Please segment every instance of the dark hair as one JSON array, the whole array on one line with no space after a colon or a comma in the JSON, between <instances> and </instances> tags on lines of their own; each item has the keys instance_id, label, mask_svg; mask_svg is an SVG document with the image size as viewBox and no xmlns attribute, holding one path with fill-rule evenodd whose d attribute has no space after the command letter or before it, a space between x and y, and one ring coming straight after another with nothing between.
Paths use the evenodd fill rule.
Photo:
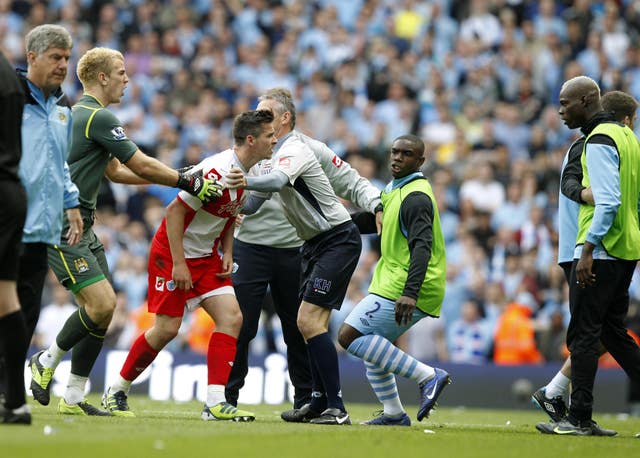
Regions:
<instances>
[{"instance_id":1,"label":"dark hair","mask_svg":"<svg viewBox=\"0 0 640 458\"><path fill-rule=\"evenodd\" d=\"M634 97L622 91L609 91L601 99L603 110L610 112L612 112L617 122L622 122L627 115L631 120L638 108L638 103Z\"/></svg>"},{"instance_id":2,"label":"dark hair","mask_svg":"<svg viewBox=\"0 0 640 458\"><path fill-rule=\"evenodd\" d=\"M394 142L400 140L406 140L412 143L416 148L416 150L424 155L425 151L425 145L423 141L420 137L413 134L405 134L400 136L399 136L394 139Z\"/></svg>"},{"instance_id":3,"label":"dark hair","mask_svg":"<svg viewBox=\"0 0 640 458\"><path fill-rule=\"evenodd\" d=\"M253 110L244 112L236 116L234 120L232 132L236 145L243 145L247 136L250 135L257 137L262 133L264 124L272 123L274 119L273 113L269 110Z\"/></svg>"}]
</instances>

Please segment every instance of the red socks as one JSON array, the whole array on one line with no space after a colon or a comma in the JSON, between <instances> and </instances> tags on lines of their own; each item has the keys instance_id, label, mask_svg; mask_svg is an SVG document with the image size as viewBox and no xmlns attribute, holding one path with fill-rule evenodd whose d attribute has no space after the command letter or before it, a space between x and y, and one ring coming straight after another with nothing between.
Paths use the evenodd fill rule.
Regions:
<instances>
[{"instance_id":1,"label":"red socks","mask_svg":"<svg viewBox=\"0 0 640 458\"><path fill-rule=\"evenodd\" d=\"M152 348L146 340L144 333L142 333L133 344L128 354L120 373L123 378L128 381L133 381L150 365L157 356L158 352Z\"/></svg>"},{"instance_id":2,"label":"red socks","mask_svg":"<svg viewBox=\"0 0 640 458\"><path fill-rule=\"evenodd\" d=\"M207 357L208 377L208 385L226 385L235 359L237 339L227 334L217 332L213 332L209 342Z\"/></svg>"}]
</instances>

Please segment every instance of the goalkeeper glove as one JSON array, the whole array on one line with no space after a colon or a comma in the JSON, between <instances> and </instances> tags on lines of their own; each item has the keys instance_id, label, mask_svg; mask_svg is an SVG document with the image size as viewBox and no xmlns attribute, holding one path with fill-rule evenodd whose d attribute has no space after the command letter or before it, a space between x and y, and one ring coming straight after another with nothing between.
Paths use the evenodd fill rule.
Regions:
<instances>
[{"instance_id":1,"label":"goalkeeper glove","mask_svg":"<svg viewBox=\"0 0 640 458\"><path fill-rule=\"evenodd\" d=\"M204 179L202 169L190 173L179 172L177 187L197 197L205 203L214 200L222 195L222 186L215 178L211 179Z\"/></svg>"}]
</instances>

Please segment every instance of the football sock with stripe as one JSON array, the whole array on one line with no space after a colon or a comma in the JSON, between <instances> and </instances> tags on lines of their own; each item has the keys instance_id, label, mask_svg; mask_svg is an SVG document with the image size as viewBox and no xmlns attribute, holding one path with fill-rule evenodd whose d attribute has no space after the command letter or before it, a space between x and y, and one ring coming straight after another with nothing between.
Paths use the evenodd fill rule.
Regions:
<instances>
[{"instance_id":1,"label":"football sock with stripe","mask_svg":"<svg viewBox=\"0 0 640 458\"><path fill-rule=\"evenodd\" d=\"M393 417L400 416L404 411L398 392L396 382L394 375L383 370L372 364L365 362L366 372L366 376L377 398L383 405L384 414Z\"/></svg>"},{"instance_id":2,"label":"football sock with stripe","mask_svg":"<svg viewBox=\"0 0 640 458\"><path fill-rule=\"evenodd\" d=\"M71 373L83 377L88 377L96 361L103 346L106 329L96 329L89 333L73 347L71 359Z\"/></svg>"},{"instance_id":3,"label":"football sock with stripe","mask_svg":"<svg viewBox=\"0 0 640 458\"><path fill-rule=\"evenodd\" d=\"M66 321L56 338L57 346L66 353L87 335L98 330L98 325L92 321L88 314L83 306L80 306L77 312L72 314Z\"/></svg>"},{"instance_id":4,"label":"football sock with stripe","mask_svg":"<svg viewBox=\"0 0 640 458\"><path fill-rule=\"evenodd\" d=\"M385 372L401 376L415 381L419 384L434 377L436 371L431 367L419 361L401 350L384 337L377 335L366 335L355 338L346 350L353 355L377 367Z\"/></svg>"}]
</instances>

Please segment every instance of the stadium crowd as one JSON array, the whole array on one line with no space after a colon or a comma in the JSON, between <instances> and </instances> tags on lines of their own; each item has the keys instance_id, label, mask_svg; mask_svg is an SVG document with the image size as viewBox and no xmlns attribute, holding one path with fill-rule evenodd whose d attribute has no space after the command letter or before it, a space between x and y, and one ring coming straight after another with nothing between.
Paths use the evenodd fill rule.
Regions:
<instances>
[{"instance_id":1,"label":"stadium crowd","mask_svg":"<svg viewBox=\"0 0 640 458\"><path fill-rule=\"evenodd\" d=\"M567 288L560 268L556 264L559 173L563 156L576 134L563 125L557 114L557 98L562 82L577 75L588 75L598 82L603 92L622 89L640 100L640 0L601 1L521 0L308 0L51 0L0 0L0 47L16 67L25 67L23 38L30 29L42 23L58 23L71 32L74 40L69 76L63 88L73 103L82 93L74 70L78 57L95 45L122 50L130 80L123 102L112 110L126 126L128 136L146 153L173 167L185 167L229 147L232 117L257 105L257 95L272 87L285 87L294 93L298 109L297 128L324 142L381 189L390 177L385 165L391 141L405 132L417 133L427 143L428 159L424 171L434 187L447 246L447 285L441 320L422 320L401 342L419 359L480 364L493 360L498 364L530 364L565 360L564 336L569 317ZM105 183L100 194L95 230L105 246L119 302L106 344L126 350L138 334L151 325L146 313L147 263L150 240L177 190L155 185L134 187ZM377 238L365 235L362 254L342 310L331 318L334 332L367 290L378 254ZM43 310L34 345L46 347L71 299L51 276L44 291ZM198 351L198 333L212 324L194 313L185 324L184 338L171 344L174 351L188 345ZM630 328L640 334L640 276L637 270L631 289Z\"/></svg>"}]
</instances>

